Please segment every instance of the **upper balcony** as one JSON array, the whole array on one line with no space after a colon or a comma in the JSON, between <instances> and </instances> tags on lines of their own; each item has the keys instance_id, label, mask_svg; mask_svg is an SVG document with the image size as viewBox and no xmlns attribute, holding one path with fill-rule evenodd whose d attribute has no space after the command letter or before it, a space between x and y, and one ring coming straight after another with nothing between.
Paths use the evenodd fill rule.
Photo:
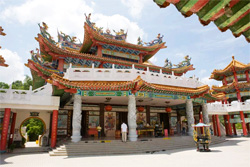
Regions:
<instances>
[{"instance_id":1,"label":"upper balcony","mask_svg":"<svg viewBox=\"0 0 250 167\"><path fill-rule=\"evenodd\" d=\"M218 114L222 115L223 114L228 114L229 112L246 111L250 111L250 102L234 102L230 104L208 103L207 105L207 108L209 115Z\"/></svg>"},{"instance_id":2,"label":"upper balcony","mask_svg":"<svg viewBox=\"0 0 250 167\"><path fill-rule=\"evenodd\" d=\"M32 87L31 86L29 90L21 90L11 89L11 85L9 89L0 89L0 108L22 109L26 109L45 110L58 110L60 101L60 97L56 97L51 95L52 91L51 85L46 85L42 87L32 91Z\"/></svg>"},{"instance_id":3,"label":"upper balcony","mask_svg":"<svg viewBox=\"0 0 250 167\"><path fill-rule=\"evenodd\" d=\"M195 76L188 78L184 76L186 75L180 76L176 76L173 74L171 75L167 74L163 74L161 70L160 70L159 74L158 72L153 72L149 71L149 69L147 66L147 71L139 70L134 68L133 64L131 69L115 69L113 64L112 68L94 68L94 66L92 63L92 68L72 68L71 63L70 66L67 70L64 77L65 78L71 81L131 81L137 78L138 75L140 75L142 79L149 83L164 85L179 87L195 88L205 85L198 80L200 79L193 77Z\"/></svg>"}]
</instances>

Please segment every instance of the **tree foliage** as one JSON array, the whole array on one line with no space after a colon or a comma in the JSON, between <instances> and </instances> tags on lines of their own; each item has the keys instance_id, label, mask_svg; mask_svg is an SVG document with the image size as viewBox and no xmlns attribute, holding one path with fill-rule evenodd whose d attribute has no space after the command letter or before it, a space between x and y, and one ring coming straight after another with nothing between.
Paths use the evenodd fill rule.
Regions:
<instances>
[{"instance_id":1,"label":"tree foliage","mask_svg":"<svg viewBox=\"0 0 250 167\"><path fill-rule=\"evenodd\" d=\"M22 126L26 126L26 131L28 135L30 141L34 141L38 139L38 136L43 134L44 130L44 126L43 122L40 119L32 118L24 122Z\"/></svg>"},{"instance_id":2,"label":"tree foliage","mask_svg":"<svg viewBox=\"0 0 250 167\"><path fill-rule=\"evenodd\" d=\"M17 81L12 82L12 89L25 90L29 90L29 87L32 86L33 82L31 78L32 77L30 77L27 75L26 74L24 81L17 80ZM9 85L7 83L1 82L0 83L0 88L7 89L9 88Z\"/></svg>"}]
</instances>

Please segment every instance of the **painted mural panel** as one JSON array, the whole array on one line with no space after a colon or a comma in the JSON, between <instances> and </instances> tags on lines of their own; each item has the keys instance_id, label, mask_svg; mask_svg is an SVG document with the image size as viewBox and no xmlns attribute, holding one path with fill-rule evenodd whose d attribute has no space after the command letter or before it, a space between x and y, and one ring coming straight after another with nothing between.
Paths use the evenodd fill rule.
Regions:
<instances>
[{"instance_id":1,"label":"painted mural panel","mask_svg":"<svg viewBox=\"0 0 250 167\"><path fill-rule=\"evenodd\" d=\"M105 112L104 114L105 120L104 118L105 123L104 125L104 129L106 136L113 136L115 135L116 125L116 113L114 112Z\"/></svg>"}]
</instances>

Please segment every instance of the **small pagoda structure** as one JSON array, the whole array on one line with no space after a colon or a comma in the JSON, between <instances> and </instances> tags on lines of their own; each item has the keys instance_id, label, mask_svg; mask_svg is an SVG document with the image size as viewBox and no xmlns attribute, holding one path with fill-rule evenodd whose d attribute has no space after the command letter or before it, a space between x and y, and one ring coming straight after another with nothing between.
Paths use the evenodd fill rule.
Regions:
<instances>
[{"instance_id":1,"label":"small pagoda structure","mask_svg":"<svg viewBox=\"0 0 250 167\"><path fill-rule=\"evenodd\" d=\"M237 102L242 103L246 102L246 100L250 98L250 79L249 81L250 73L249 75L250 67L250 63L246 64L240 62L236 60L235 60L234 56L232 56L232 60L229 65L225 68L221 70L214 70L211 75L209 79L214 79L218 81L222 81L223 86L212 86L212 90L215 92L219 93L223 93L226 95L227 99L223 100L222 103L225 104L229 104L234 101L239 101ZM229 112L228 115L224 115L226 131L227 136L228 135L232 135L232 132L231 123L233 123L233 130L235 135L237 135L236 132L235 123L241 122L243 130L243 135L247 137L247 131L249 134L249 121L248 117L249 113L248 111L240 111L236 112ZM218 124L219 120L218 120L218 115L213 115L214 124L216 124L216 119L217 121L217 126L219 126ZM234 118L238 116L240 117L240 119ZM220 130L217 130L217 133L220 133ZM216 129L218 129L219 128L214 128L216 134Z\"/></svg>"}]
</instances>

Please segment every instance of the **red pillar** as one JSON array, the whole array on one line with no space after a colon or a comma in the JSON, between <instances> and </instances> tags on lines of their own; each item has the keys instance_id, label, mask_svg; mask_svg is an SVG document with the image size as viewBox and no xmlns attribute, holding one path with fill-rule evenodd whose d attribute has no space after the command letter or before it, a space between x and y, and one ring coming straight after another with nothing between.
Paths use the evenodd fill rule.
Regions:
<instances>
[{"instance_id":1,"label":"red pillar","mask_svg":"<svg viewBox=\"0 0 250 167\"><path fill-rule=\"evenodd\" d=\"M226 117L228 124L228 132L229 136L232 136L232 129L230 121L230 116L228 115L226 115Z\"/></svg>"},{"instance_id":2,"label":"red pillar","mask_svg":"<svg viewBox=\"0 0 250 167\"><path fill-rule=\"evenodd\" d=\"M217 124L217 133L218 131L217 136L221 136L220 125L219 116L217 115L215 115Z\"/></svg>"},{"instance_id":3,"label":"red pillar","mask_svg":"<svg viewBox=\"0 0 250 167\"><path fill-rule=\"evenodd\" d=\"M249 129L250 131L249 127L249 123L246 123L247 132L249 133L250 132ZM247 117L248 119L248 115L246 114L244 114L246 119Z\"/></svg>"},{"instance_id":4,"label":"red pillar","mask_svg":"<svg viewBox=\"0 0 250 167\"><path fill-rule=\"evenodd\" d=\"M102 45L98 45L97 55L98 57L102 57Z\"/></svg>"},{"instance_id":5,"label":"red pillar","mask_svg":"<svg viewBox=\"0 0 250 167\"><path fill-rule=\"evenodd\" d=\"M62 71L63 72L64 63L64 59L59 59L58 62L58 70Z\"/></svg>"},{"instance_id":6,"label":"red pillar","mask_svg":"<svg viewBox=\"0 0 250 167\"><path fill-rule=\"evenodd\" d=\"M9 137L9 141L8 146L9 146L13 143L14 135L15 126L16 118L16 113L13 113L11 125L11 128Z\"/></svg>"},{"instance_id":7,"label":"red pillar","mask_svg":"<svg viewBox=\"0 0 250 167\"><path fill-rule=\"evenodd\" d=\"M216 126L215 115L212 115L213 127L214 132L214 136L218 135L217 134Z\"/></svg>"},{"instance_id":8,"label":"red pillar","mask_svg":"<svg viewBox=\"0 0 250 167\"><path fill-rule=\"evenodd\" d=\"M199 114L199 122L203 123L203 116L201 111Z\"/></svg>"},{"instance_id":9,"label":"red pillar","mask_svg":"<svg viewBox=\"0 0 250 167\"><path fill-rule=\"evenodd\" d=\"M235 123L232 124L233 127L234 135L237 135ZM234 117L234 115L231 115L232 120Z\"/></svg>"},{"instance_id":10,"label":"red pillar","mask_svg":"<svg viewBox=\"0 0 250 167\"><path fill-rule=\"evenodd\" d=\"M0 148L0 152L5 152L6 148L7 139L9 124L11 112L11 109L10 108L6 108L5 110L3 122L2 128L1 139Z\"/></svg>"},{"instance_id":11,"label":"red pillar","mask_svg":"<svg viewBox=\"0 0 250 167\"><path fill-rule=\"evenodd\" d=\"M247 71L245 71L246 77L247 82L250 82L249 76L249 72Z\"/></svg>"},{"instance_id":12,"label":"red pillar","mask_svg":"<svg viewBox=\"0 0 250 167\"><path fill-rule=\"evenodd\" d=\"M247 136L247 133L245 120L243 111L240 111L240 117L242 122L243 134L245 136Z\"/></svg>"},{"instance_id":13,"label":"red pillar","mask_svg":"<svg viewBox=\"0 0 250 167\"><path fill-rule=\"evenodd\" d=\"M228 125L226 115L223 115L225 127L226 135L227 137L229 135L228 130Z\"/></svg>"},{"instance_id":14,"label":"red pillar","mask_svg":"<svg viewBox=\"0 0 250 167\"><path fill-rule=\"evenodd\" d=\"M52 125L51 140L51 148L55 148L56 147L57 133L58 116L58 110L53 110L52 121Z\"/></svg>"}]
</instances>

